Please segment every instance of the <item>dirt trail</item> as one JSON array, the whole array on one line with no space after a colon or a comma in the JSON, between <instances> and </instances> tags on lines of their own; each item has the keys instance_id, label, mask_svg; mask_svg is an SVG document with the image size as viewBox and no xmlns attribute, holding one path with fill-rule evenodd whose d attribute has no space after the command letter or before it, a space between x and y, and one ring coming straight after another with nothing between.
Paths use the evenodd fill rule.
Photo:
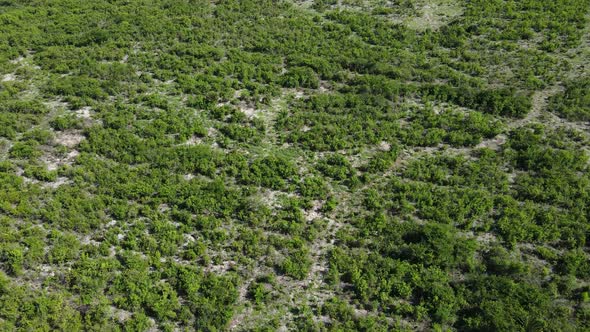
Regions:
<instances>
[{"instance_id":1,"label":"dirt trail","mask_svg":"<svg viewBox=\"0 0 590 332\"><path fill-rule=\"evenodd\" d=\"M525 117L525 118L510 122L507 124L507 128L510 129L518 128L526 125L532 122L536 119L539 118L546 109L550 98L559 92L564 88L558 85L554 85L542 90L534 92L531 102L532 102L532 107L528 114Z\"/></svg>"}]
</instances>

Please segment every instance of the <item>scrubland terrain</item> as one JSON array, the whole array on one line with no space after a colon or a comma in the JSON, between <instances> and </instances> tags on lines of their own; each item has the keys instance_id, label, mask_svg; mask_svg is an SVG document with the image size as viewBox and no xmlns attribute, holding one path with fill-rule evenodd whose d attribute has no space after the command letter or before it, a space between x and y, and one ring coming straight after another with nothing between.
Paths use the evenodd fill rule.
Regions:
<instances>
[{"instance_id":1,"label":"scrubland terrain","mask_svg":"<svg viewBox=\"0 0 590 332\"><path fill-rule=\"evenodd\" d=\"M585 331L590 325L590 169L590 0L348 0L273 1L127 0L0 0L0 331L417 331Z\"/></svg>"}]
</instances>

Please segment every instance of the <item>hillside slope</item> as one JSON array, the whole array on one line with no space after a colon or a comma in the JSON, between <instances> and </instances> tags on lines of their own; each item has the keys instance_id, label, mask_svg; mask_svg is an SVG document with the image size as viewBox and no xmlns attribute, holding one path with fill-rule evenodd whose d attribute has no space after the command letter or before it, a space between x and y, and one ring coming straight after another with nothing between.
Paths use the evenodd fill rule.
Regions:
<instances>
[{"instance_id":1,"label":"hillside slope","mask_svg":"<svg viewBox=\"0 0 590 332\"><path fill-rule=\"evenodd\" d=\"M128 0L5 0L0 3L0 331L356 331L414 330L485 331L581 331L590 327L590 168L590 0L406 0L402 1L350 0L275 1Z\"/></svg>"}]
</instances>

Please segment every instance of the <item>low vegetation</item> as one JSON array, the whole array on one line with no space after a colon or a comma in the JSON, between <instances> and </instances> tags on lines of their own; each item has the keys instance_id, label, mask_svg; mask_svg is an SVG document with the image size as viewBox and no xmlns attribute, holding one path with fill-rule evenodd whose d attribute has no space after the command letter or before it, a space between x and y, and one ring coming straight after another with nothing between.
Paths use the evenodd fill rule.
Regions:
<instances>
[{"instance_id":1,"label":"low vegetation","mask_svg":"<svg viewBox=\"0 0 590 332\"><path fill-rule=\"evenodd\" d=\"M272 331L276 330L331 331L433 330L440 331L580 331L590 326L590 235L589 94L588 54L590 0L435 0L373 1L340 0L288 1L114 0L80 1L0 0L0 330L5 331L185 331Z\"/></svg>"}]
</instances>

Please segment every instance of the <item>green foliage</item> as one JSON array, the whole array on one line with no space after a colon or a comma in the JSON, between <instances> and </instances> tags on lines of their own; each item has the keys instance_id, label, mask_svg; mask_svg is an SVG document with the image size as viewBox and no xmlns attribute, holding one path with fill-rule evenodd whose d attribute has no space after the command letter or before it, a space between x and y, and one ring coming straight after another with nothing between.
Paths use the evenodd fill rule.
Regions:
<instances>
[{"instance_id":1,"label":"green foliage","mask_svg":"<svg viewBox=\"0 0 590 332\"><path fill-rule=\"evenodd\" d=\"M317 169L326 176L338 181L344 182L349 185L353 185L357 184L358 180L356 176L356 171L353 169L351 164L346 157L338 154L332 154L326 158L319 161L317 165Z\"/></svg>"},{"instance_id":2,"label":"green foliage","mask_svg":"<svg viewBox=\"0 0 590 332\"><path fill-rule=\"evenodd\" d=\"M586 64L589 0L361 1L96 1L0 1L0 330L13 331L279 330L336 331L432 330L437 331L578 331L590 326L588 248L590 192L587 131L589 82L582 70ZM557 122L547 111L564 118Z\"/></svg>"},{"instance_id":3,"label":"green foliage","mask_svg":"<svg viewBox=\"0 0 590 332\"><path fill-rule=\"evenodd\" d=\"M81 125L81 123L80 119L73 115L64 115L54 118L50 123L50 124L53 129L61 131L71 129L80 129Z\"/></svg>"},{"instance_id":4,"label":"green foliage","mask_svg":"<svg viewBox=\"0 0 590 332\"><path fill-rule=\"evenodd\" d=\"M474 299L478 305L475 310L460 321L458 325L465 329L486 330L524 330L534 328L552 328L553 322L549 321L546 313L553 308L550 299L538 286L523 283L517 284L505 277L494 277L480 279L474 281L475 290L467 295L469 300Z\"/></svg>"},{"instance_id":5,"label":"green foliage","mask_svg":"<svg viewBox=\"0 0 590 332\"><path fill-rule=\"evenodd\" d=\"M269 298L269 292L265 286L264 284L254 282L254 283L250 284L248 288L248 296L253 300L256 305L261 305L267 302Z\"/></svg>"},{"instance_id":6,"label":"green foliage","mask_svg":"<svg viewBox=\"0 0 590 332\"><path fill-rule=\"evenodd\" d=\"M310 176L303 179L302 183L300 185L300 191L302 196L306 198L319 199L326 197L328 190L326 181L321 177L314 176Z\"/></svg>"},{"instance_id":7,"label":"green foliage","mask_svg":"<svg viewBox=\"0 0 590 332\"><path fill-rule=\"evenodd\" d=\"M15 275L22 273L23 263L24 257L22 248L18 246L8 247L3 248L2 255L2 260L6 266L6 269L10 274Z\"/></svg>"},{"instance_id":8,"label":"green foliage","mask_svg":"<svg viewBox=\"0 0 590 332\"><path fill-rule=\"evenodd\" d=\"M530 98L525 95L507 89L491 90L478 90L467 87L455 87L432 85L424 88L426 96L433 96L439 100L452 102L464 107L469 107L477 110L495 115L499 115L522 118L528 113L532 106Z\"/></svg>"},{"instance_id":9,"label":"green foliage","mask_svg":"<svg viewBox=\"0 0 590 332\"><path fill-rule=\"evenodd\" d=\"M396 160L398 152L396 146L388 151L381 151L375 154L369 161L365 168L366 171L373 173L379 172L383 172L390 168Z\"/></svg>"},{"instance_id":10,"label":"green foliage","mask_svg":"<svg viewBox=\"0 0 590 332\"><path fill-rule=\"evenodd\" d=\"M306 88L317 89L319 86L319 79L316 73L311 68L307 67L295 67L289 69L282 79L282 86L290 88Z\"/></svg>"},{"instance_id":11,"label":"green foliage","mask_svg":"<svg viewBox=\"0 0 590 332\"><path fill-rule=\"evenodd\" d=\"M66 300L68 293L48 294L43 291L28 289L22 286L18 286L6 279L0 271L0 284L2 287L0 290L0 317L4 318L0 324L2 327L10 330L17 329L43 330L62 330L77 331L82 329L82 318L80 312L70 303Z\"/></svg>"},{"instance_id":12,"label":"green foliage","mask_svg":"<svg viewBox=\"0 0 590 332\"><path fill-rule=\"evenodd\" d=\"M23 159L30 159L35 158L41 155L41 153L38 148L39 142L32 140L27 140L29 141L16 142L10 149L9 153L10 157L14 158Z\"/></svg>"},{"instance_id":13,"label":"green foliage","mask_svg":"<svg viewBox=\"0 0 590 332\"><path fill-rule=\"evenodd\" d=\"M36 101L28 101L14 100L12 101L4 102L0 107L0 112L6 112L24 114L40 114L48 112L47 108L40 102L35 100Z\"/></svg>"},{"instance_id":14,"label":"green foliage","mask_svg":"<svg viewBox=\"0 0 590 332\"><path fill-rule=\"evenodd\" d=\"M288 255L280 265L280 270L287 275L294 278L301 280L305 278L309 272L312 262L309 257L309 251L307 248L303 247L288 253Z\"/></svg>"},{"instance_id":15,"label":"green foliage","mask_svg":"<svg viewBox=\"0 0 590 332\"><path fill-rule=\"evenodd\" d=\"M240 174L240 177L244 182L263 186L274 189L285 189L288 183L295 180L298 176L296 169L292 163L284 157L278 156L268 156L266 157L257 159L252 162L244 173Z\"/></svg>"},{"instance_id":16,"label":"green foliage","mask_svg":"<svg viewBox=\"0 0 590 332\"><path fill-rule=\"evenodd\" d=\"M36 166L32 166L25 169L23 174L28 177L36 179L40 181L51 182L56 181L57 177L57 172L55 171L50 171L46 169L43 167Z\"/></svg>"},{"instance_id":17,"label":"green foliage","mask_svg":"<svg viewBox=\"0 0 590 332\"><path fill-rule=\"evenodd\" d=\"M550 103L550 109L566 119L577 121L588 121L590 118L590 77L584 77L565 83L565 91L558 94L551 98Z\"/></svg>"}]
</instances>

